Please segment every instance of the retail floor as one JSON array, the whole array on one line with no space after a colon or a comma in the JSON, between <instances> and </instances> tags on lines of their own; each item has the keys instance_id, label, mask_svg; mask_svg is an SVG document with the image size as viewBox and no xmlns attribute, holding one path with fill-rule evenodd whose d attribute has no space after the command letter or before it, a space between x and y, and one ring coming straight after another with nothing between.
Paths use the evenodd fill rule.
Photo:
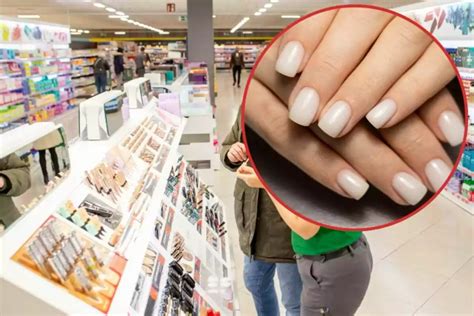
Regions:
<instances>
[{"instance_id":1,"label":"retail floor","mask_svg":"<svg viewBox=\"0 0 474 316\"><path fill-rule=\"evenodd\" d=\"M474 259L474 218L441 196L427 209L398 225L382 230L367 233L374 257L374 267L371 283L364 301L357 315L474 315ZM238 237L233 214L233 191L235 176L222 167L216 174L214 191L225 202L229 224L228 230L233 242L233 253L235 260L236 282L236 292L239 302L237 308L243 316L256 315L251 297L243 284L242 271L243 256L238 246ZM216 115L218 139L222 142L232 125L238 112L244 88L233 87L231 73L219 72L216 77L218 86L217 109ZM77 130L77 112L71 111L58 119L66 128L66 132L71 135ZM243 84L249 74L243 73Z\"/></svg>"}]
</instances>

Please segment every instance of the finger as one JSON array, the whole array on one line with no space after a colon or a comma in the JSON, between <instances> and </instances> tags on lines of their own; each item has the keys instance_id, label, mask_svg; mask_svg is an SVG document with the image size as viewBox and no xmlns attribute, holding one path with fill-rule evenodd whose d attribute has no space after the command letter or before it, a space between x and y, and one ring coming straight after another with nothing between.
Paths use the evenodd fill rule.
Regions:
<instances>
[{"instance_id":1,"label":"finger","mask_svg":"<svg viewBox=\"0 0 474 316\"><path fill-rule=\"evenodd\" d=\"M304 68L311 55L323 37L335 15L338 10L330 10L313 15L301 21L294 25L282 35L278 42L278 45L274 45L278 50L278 58L274 69L281 74L292 78Z\"/></svg>"},{"instance_id":2,"label":"finger","mask_svg":"<svg viewBox=\"0 0 474 316\"><path fill-rule=\"evenodd\" d=\"M434 134L418 115L413 114L395 126L390 128L382 129L381 133L383 137L394 151L412 168L429 188L434 192L441 188L443 184L447 179L453 167L451 160Z\"/></svg>"},{"instance_id":3,"label":"finger","mask_svg":"<svg viewBox=\"0 0 474 316\"><path fill-rule=\"evenodd\" d=\"M236 154L232 151L229 151L229 159L232 161L236 162L241 161L239 157L235 155Z\"/></svg>"},{"instance_id":4,"label":"finger","mask_svg":"<svg viewBox=\"0 0 474 316\"><path fill-rule=\"evenodd\" d=\"M464 141L465 129L465 125L463 117L454 99L447 89L444 89L423 105L418 112L423 121L428 125L437 138L444 142L448 142L452 146L460 145Z\"/></svg>"},{"instance_id":5,"label":"finger","mask_svg":"<svg viewBox=\"0 0 474 316\"><path fill-rule=\"evenodd\" d=\"M344 82L322 111L320 116L323 117L334 104L344 102L350 110L350 115L338 136L342 136L349 132L377 103L385 93L421 56L432 41L430 37L418 27L402 18L397 17L389 23L363 60ZM377 111L368 119L377 128L383 126L391 113L390 107L381 112Z\"/></svg>"},{"instance_id":6,"label":"finger","mask_svg":"<svg viewBox=\"0 0 474 316\"><path fill-rule=\"evenodd\" d=\"M241 143L238 143L236 148L239 152L242 157L243 157L245 161L247 158L246 152L245 145Z\"/></svg>"},{"instance_id":7,"label":"finger","mask_svg":"<svg viewBox=\"0 0 474 316\"><path fill-rule=\"evenodd\" d=\"M392 18L391 14L378 10L362 8L345 8L339 10L325 35L308 62L290 96L290 119L301 125L307 126L316 120L318 113L321 109L320 105L325 105L360 61L383 29ZM336 110L327 112L328 117L321 122L324 130L331 135L338 135L343 126L341 122L350 116L350 110L339 106ZM328 124L328 121L334 121L334 124Z\"/></svg>"},{"instance_id":8,"label":"finger","mask_svg":"<svg viewBox=\"0 0 474 316\"><path fill-rule=\"evenodd\" d=\"M235 146L234 149L234 153L237 158L238 156L239 161L243 161L246 160L245 155L243 155L243 154L238 146Z\"/></svg>"},{"instance_id":9,"label":"finger","mask_svg":"<svg viewBox=\"0 0 474 316\"><path fill-rule=\"evenodd\" d=\"M310 128L314 133L339 154L372 184L398 204L407 204L416 205L423 198L427 191L426 186L422 183L417 175L395 152L373 133L369 127L365 124L357 124L351 132L344 136L336 139L327 135L316 126L312 125Z\"/></svg>"},{"instance_id":10,"label":"finger","mask_svg":"<svg viewBox=\"0 0 474 316\"><path fill-rule=\"evenodd\" d=\"M382 101L371 110L367 115L367 119L372 122L375 127L390 127L398 123L415 111L430 98L436 94L448 84L455 77L455 71L452 66L447 57L437 43L433 42L417 62L397 81L381 99Z\"/></svg>"},{"instance_id":11,"label":"finger","mask_svg":"<svg viewBox=\"0 0 474 316\"><path fill-rule=\"evenodd\" d=\"M242 166L241 171L243 173L249 174L253 174L255 173L253 169L253 168L246 166Z\"/></svg>"},{"instance_id":12,"label":"finger","mask_svg":"<svg viewBox=\"0 0 474 316\"><path fill-rule=\"evenodd\" d=\"M317 138L306 128L296 125L288 119L288 112L286 106L279 101L272 93L256 80L251 80L246 100L244 117L246 123L280 154L311 177L326 187L343 196L359 199L366 193L369 187L367 182L343 159Z\"/></svg>"}]
</instances>

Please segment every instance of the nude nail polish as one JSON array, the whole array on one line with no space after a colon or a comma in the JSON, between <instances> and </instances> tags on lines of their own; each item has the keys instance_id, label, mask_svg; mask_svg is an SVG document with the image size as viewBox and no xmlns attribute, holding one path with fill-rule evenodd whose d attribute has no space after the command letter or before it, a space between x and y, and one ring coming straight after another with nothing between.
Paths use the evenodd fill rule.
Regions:
<instances>
[{"instance_id":1,"label":"nude nail polish","mask_svg":"<svg viewBox=\"0 0 474 316\"><path fill-rule=\"evenodd\" d=\"M443 134L451 146L456 146L462 143L464 136L464 123L460 117L455 113L451 111L445 111L440 114L438 121L438 124Z\"/></svg>"},{"instance_id":2,"label":"nude nail polish","mask_svg":"<svg viewBox=\"0 0 474 316\"><path fill-rule=\"evenodd\" d=\"M313 88L305 87L299 91L293 103L290 107L289 114L289 118L297 124L305 126L309 126L313 121L318 110L319 106L319 95Z\"/></svg>"},{"instance_id":3,"label":"nude nail polish","mask_svg":"<svg viewBox=\"0 0 474 316\"><path fill-rule=\"evenodd\" d=\"M300 42L296 41L291 41L286 43L284 47L281 51L276 62L275 69L279 73L288 77L294 77L297 73L303 59L304 55L304 47Z\"/></svg>"},{"instance_id":4,"label":"nude nail polish","mask_svg":"<svg viewBox=\"0 0 474 316\"><path fill-rule=\"evenodd\" d=\"M369 184L360 176L354 172L346 169L339 172L337 176L337 182L348 195L357 200L363 197L369 188Z\"/></svg>"},{"instance_id":5,"label":"nude nail polish","mask_svg":"<svg viewBox=\"0 0 474 316\"><path fill-rule=\"evenodd\" d=\"M320 119L318 125L325 133L332 137L337 137L345 127L349 121L351 114L351 107L347 102L343 101L338 101L331 105L329 109Z\"/></svg>"},{"instance_id":6,"label":"nude nail polish","mask_svg":"<svg viewBox=\"0 0 474 316\"><path fill-rule=\"evenodd\" d=\"M425 169L425 173L433 189L436 191L441 187L448 177L451 171L451 169L443 160L439 159L434 159L426 164Z\"/></svg>"},{"instance_id":7,"label":"nude nail polish","mask_svg":"<svg viewBox=\"0 0 474 316\"><path fill-rule=\"evenodd\" d=\"M427 188L423 184L422 182L415 177L405 172L399 172L393 177L392 184L396 192L407 202L412 205L415 205L421 201L427 192Z\"/></svg>"},{"instance_id":8,"label":"nude nail polish","mask_svg":"<svg viewBox=\"0 0 474 316\"><path fill-rule=\"evenodd\" d=\"M376 105L366 116L367 119L374 127L378 129L382 127L392 118L396 111L397 107L395 102L391 99L386 99Z\"/></svg>"}]
</instances>

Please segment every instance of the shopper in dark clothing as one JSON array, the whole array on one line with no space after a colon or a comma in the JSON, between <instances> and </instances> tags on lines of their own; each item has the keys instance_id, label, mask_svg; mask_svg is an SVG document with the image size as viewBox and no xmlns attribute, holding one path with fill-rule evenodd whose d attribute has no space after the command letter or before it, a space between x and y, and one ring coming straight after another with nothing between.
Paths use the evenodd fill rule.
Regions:
<instances>
[{"instance_id":1,"label":"shopper in dark clothing","mask_svg":"<svg viewBox=\"0 0 474 316\"><path fill-rule=\"evenodd\" d=\"M232 55L231 54L230 66L232 70L233 74L233 85L234 87L237 81L237 85L240 89L240 81L242 68L245 66L244 63L243 55L244 54L240 53L238 46Z\"/></svg>"},{"instance_id":2,"label":"shopper in dark clothing","mask_svg":"<svg viewBox=\"0 0 474 316\"><path fill-rule=\"evenodd\" d=\"M279 315L279 306L273 281L276 270L278 275L282 296L282 301L288 315L300 315L300 298L302 285L291 244L291 232L280 217L274 205L265 190L237 178L234 192L235 204L235 216L239 234L239 241L241 249L245 255L244 266L244 279L246 287L251 293L259 316L272 316ZM233 127L223 143L220 155L222 162L227 169L235 172L248 159L242 139L239 114Z\"/></svg>"},{"instance_id":3,"label":"shopper in dark clothing","mask_svg":"<svg viewBox=\"0 0 474 316\"><path fill-rule=\"evenodd\" d=\"M94 71L95 81L98 95L99 94L106 91L107 79L107 71L110 71L110 67L103 54L101 54L96 60L93 67Z\"/></svg>"},{"instance_id":4,"label":"shopper in dark clothing","mask_svg":"<svg viewBox=\"0 0 474 316\"><path fill-rule=\"evenodd\" d=\"M114 57L114 68L115 76L117 84L117 88L120 89L122 88L123 82L124 62L123 53L123 49L118 47L117 52L117 53Z\"/></svg>"},{"instance_id":5,"label":"shopper in dark clothing","mask_svg":"<svg viewBox=\"0 0 474 316\"><path fill-rule=\"evenodd\" d=\"M147 57L145 53L145 48L143 47L140 48L140 52L136 57L135 61L136 67L136 73L138 77L144 77L145 71L145 66L147 62Z\"/></svg>"}]
</instances>

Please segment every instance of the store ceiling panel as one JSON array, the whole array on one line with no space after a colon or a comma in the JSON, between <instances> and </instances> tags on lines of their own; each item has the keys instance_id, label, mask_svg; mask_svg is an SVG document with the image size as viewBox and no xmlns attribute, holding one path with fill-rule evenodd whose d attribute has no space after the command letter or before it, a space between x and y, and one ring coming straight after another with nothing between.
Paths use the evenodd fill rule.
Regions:
<instances>
[{"instance_id":1,"label":"store ceiling panel","mask_svg":"<svg viewBox=\"0 0 474 316\"><path fill-rule=\"evenodd\" d=\"M353 1L280 0L259 17L253 14L271 0L214 0L214 28L219 29L230 29L244 17L247 16L251 18L242 28L281 29L293 20L283 19L280 15L303 15L309 12L338 3L364 2L392 8L422 1L418 0L387 0ZM15 17L20 14L36 14L41 16L40 20L47 22L69 25L74 28L93 30L138 29L140 28L118 19L107 18L111 13L102 8L94 7L93 1L71 0L1 0L0 15L11 16ZM102 0L101 3L123 12L130 16L130 18L153 27L164 29L183 29L187 28L187 23L180 21L179 17L186 14L186 0ZM177 10L173 13L166 13L166 3L174 3Z\"/></svg>"}]
</instances>

